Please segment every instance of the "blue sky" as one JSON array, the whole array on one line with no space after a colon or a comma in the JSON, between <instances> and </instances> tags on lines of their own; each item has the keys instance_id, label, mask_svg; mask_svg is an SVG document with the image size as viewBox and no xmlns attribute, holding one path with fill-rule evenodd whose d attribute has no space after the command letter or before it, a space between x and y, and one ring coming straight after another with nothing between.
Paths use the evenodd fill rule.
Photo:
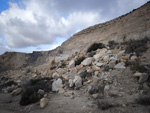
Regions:
<instances>
[{"instance_id":1,"label":"blue sky","mask_svg":"<svg viewBox=\"0 0 150 113\"><path fill-rule=\"evenodd\" d=\"M78 31L95 24L101 23L110 20L127 13L140 6L146 3L148 0L110 0L72 0L0 0L0 55L7 51L25 52L28 53L34 51L45 51L50 50L60 45L71 36Z\"/></svg>"}]
</instances>

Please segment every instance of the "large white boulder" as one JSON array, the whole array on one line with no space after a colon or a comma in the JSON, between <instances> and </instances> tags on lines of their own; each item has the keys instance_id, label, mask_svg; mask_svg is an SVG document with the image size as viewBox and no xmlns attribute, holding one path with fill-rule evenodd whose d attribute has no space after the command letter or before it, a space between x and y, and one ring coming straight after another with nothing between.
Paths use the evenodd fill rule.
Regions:
<instances>
[{"instance_id":1,"label":"large white boulder","mask_svg":"<svg viewBox=\"0 0 150 113\"><path fill-rule=\"evenodd\" d=\"M58 91L60 87L61 89L63 87L62 80L60 78L58 79L52 83L52 91Z\"/></svg>"}]
</instances>

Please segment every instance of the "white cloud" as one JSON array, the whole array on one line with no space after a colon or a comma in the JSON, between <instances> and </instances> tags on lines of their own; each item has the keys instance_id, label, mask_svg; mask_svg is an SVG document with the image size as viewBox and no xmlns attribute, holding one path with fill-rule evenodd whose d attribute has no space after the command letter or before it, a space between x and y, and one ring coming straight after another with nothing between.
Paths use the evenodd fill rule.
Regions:
<instances>
[{"instance_id":1,"label":"white cloud","mask_svg":"<svg viewBox=\"0 0 150 113\"><path fill-rule=\"evenodd\" d=\"M36 46L42 44L52 44L57 37L69 37L69 35L80 29L81 29L99 22L99 17L98 13L86 12L79 12L79 11L69 14L66 18L62 16L57 16L55 12L53 13L42 7L42 6L46 6L46 4L42 3L43 5L40 4L39 0L35 2L35 0L31 0L27 2L23 1L24 8L20 7L19 4L14 3L10 3L10 8L0 14L0 34L3 34L5 37L7 46L13 48L18 48L32 46Z\"/></svg>"}]
</instances>

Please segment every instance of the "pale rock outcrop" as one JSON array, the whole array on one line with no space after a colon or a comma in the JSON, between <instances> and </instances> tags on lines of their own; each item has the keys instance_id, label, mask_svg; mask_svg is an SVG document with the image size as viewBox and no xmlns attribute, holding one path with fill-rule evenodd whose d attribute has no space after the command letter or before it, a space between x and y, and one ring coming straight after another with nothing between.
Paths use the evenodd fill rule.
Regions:
<instances>
[{"instance_id":1,"label":"pale rock outcrop","mask_svg":"<svg viewBox=\"0 0 150 113\"><path fill-rule=\"evenodd\" d=\"M81 64L85 66L88 66L92 64L93 58L91 57L87 58L81 63Z\"/></svg>"},{"instance_id":2,"label":"pale rock outcrop","mask_svg":"<svg viewBox=\"0 0 150 113\"><path fill-rule=\"evenodd\" d=\"M52 91L58 91L60 87L61 89L63 86L62 81L59 77L57 80L52 83Z\"/></svg>"}]
</instances>

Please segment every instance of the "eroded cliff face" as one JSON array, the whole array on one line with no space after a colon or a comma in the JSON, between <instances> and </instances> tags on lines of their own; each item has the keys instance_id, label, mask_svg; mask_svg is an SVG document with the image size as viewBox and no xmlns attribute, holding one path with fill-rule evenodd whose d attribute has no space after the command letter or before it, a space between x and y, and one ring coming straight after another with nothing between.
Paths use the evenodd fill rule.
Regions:
<instances>
[{"instance_id":1,"label":"eroded cliff face","mask_svg":"<svg viewBox=\"0 0 150 113\"><path fill-rule=\"evenodd\" d=\"M30 54L11 52L7 52L4 54L0 56L0 71L2 71L10 69L17 69L23 67L32 65L33 66L40 65L48 62L48 60L52 57L54 57L59 60L63 59L75 53L76 52L83 51L87 50L88 47L95 42L101 42L107 44L109 40L114 40L120 42L120 41L124 41L132 39L137 39L146 37L150 37L150 2L149 2L137 9L127 14L105 23L95 25L81 31L75 34L69 39L66 41L59 47L51 51L38 52L34 52Z\"/></svg>"},{"instance_id":2,"label":"eroded cliff face","mask_svg":"<svg viewBox=\"0 0 150 113\"><path fill-rule=\"evenodd\" d=\"M6 71L9 70L18 69L16 70L23 68L25 68L29 66L33 66L36 67L36 66L45 64L49 62L49 59L54 58L52 57L59 56L61 53L62 55L62 49L59 47L56 48L56 49L49 51L42 51L36 52L36 51L32 53L27 53L11 52L6 52L2 55L0 57L0 72Z\"/></svg>"},{"instance_id":3,"label":"eroded cliff face","mask_svg":"<svg viewBox=\"0 0 150 113\"><path fill-rule=\"evenodd\" d=\"M145 37L150 37L150 2L149 2L139 8L127 14L105 23L95 25L81 31L73 35L72 37L62 44L62 48L63 46L64 50L69 51L76 52L74 51L86 50L88 46L95 42L101 42L106 43L111 40L120 41L132 39L137 39Z\"/></svg>"}]
</instances>

